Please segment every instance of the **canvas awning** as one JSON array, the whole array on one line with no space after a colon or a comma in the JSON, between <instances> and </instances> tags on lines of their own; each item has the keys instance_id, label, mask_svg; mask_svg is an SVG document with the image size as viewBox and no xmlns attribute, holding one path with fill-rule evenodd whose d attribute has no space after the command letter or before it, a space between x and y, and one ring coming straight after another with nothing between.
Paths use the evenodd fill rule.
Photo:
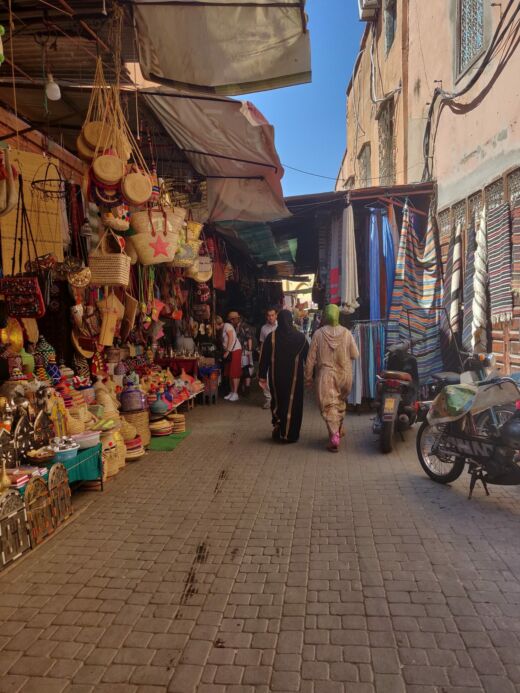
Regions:
<instances>
[{"instance_id":1,"label":"canvas awning","mask_svg":"<svg viewBox=\"0 0 520 693\"><path fill-rule=\"evenodd\" d=\"M281 181L283 169L274 145L274 129L251 103L213 97L198 98L194 95L160 89L144 91L146 100L172 139L181 147L196 170L207 178L208 209L209 213L207 221L228 221L267 222L291 216L284 203Z\"/></svg>"},{"instance_id":2,"label":"canvas awning","mask_svg":"<svg viewBox=\"0 0 520 693\"><path fill-rule=\"evenodd\" d=\"M228 95L242 94L294 85L309 82L311 78L309 33L306 28L305 0L216 0L131 0L137 31L140 64L144 76L148 79L180 89L188 89Z\"/></svg>"}]
</instances>

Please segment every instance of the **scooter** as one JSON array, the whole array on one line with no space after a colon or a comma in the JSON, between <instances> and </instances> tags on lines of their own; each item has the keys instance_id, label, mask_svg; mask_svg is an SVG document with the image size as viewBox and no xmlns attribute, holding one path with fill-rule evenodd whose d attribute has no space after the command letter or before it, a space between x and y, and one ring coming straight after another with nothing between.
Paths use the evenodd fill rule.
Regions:
<instances>
[{"instance_id":1,"label":"scooter","mask_svg":"<svg viewBox=\"0 0 520 693\"><path fill-rule=\"evenodd\" d=\"M481 482L487 495L489 495L488 484L505 485L520 485L520 378L518 374L508 377L498 377L493 374L492 361L489 357L475 356L465 363L475 366L478 360L484 369L491 369L487 379L479 382L474 379L475 371L467 371L463 375L461 384L444 387L431 404L426 419L419 430L417 438L417 455L422 468L431 479L443 485L458 480L467 464L470 477L469 499L477 482Z\"/></svg>"},{"instance_id":2,"label":"scooter","mask_svg":"<svg viewBox=\"0 0 520 693\"><path fill-rule=\"evenodd\" d=\"M379 436L381 452L386 454L392 451L395 431L399 432L402 439L404 431L413 426L417 419L418 406L417 399L419 388L419 381L417 363L417 359L410 350L416 345L426 340L421 339L401 342L390 346L385 356L386 368L377 377L378 408L372 431Z\"/></svg>"}]
</instances>

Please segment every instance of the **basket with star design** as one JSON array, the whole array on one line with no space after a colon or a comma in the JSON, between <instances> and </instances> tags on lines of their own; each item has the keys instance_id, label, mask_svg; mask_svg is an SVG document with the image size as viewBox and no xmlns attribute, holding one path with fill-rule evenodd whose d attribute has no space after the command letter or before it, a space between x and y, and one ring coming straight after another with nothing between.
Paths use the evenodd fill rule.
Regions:
<instances>
[{"instance_id":1,"label":"basket with star design","mask_svg":"<svg viewBox=\"0 0 520 693\"><path fill-rule=\"evenodd\" d=\"M187 211L182 208L157 208L134 213L131 218L131 226L135 233L132 237L132 243L138 257L139 262L143 265L152 265L172 262L178 247L179 239L179 234Z\"/></svg>"}]
</instances>

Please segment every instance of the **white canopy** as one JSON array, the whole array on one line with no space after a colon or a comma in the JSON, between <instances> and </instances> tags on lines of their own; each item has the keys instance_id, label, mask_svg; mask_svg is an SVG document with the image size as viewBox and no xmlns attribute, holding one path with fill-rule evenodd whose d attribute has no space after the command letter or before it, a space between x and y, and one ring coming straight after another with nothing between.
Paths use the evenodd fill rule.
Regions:
<instances>
[{"instance_id":1,"label":"white canopy","mask_svg":"<svg viewBox=\"0 0 520 693\"><path fill-rule=\"evenodd\" d=\"M284 203L281 182L283 170L274 145L274 129L251 103L222 98L195 95L159 89L144 91L146 100L172 138L184 151L196 170L207 177L209 221L235 221L269 222L291 216Z\"/></svg>"},{"instance_id":2,"label":"white canopy","mask_svg":"<svg viewBox=\"0 0 520 693\"><path fill-rule=\"evenodd\" d=\"M141 70L147 79L180 88L230 95L249 93L309 82L311 78L309 34L305 26L304 0L203 0L132 0L136 22Z\"/></svg>"}]
</instances>

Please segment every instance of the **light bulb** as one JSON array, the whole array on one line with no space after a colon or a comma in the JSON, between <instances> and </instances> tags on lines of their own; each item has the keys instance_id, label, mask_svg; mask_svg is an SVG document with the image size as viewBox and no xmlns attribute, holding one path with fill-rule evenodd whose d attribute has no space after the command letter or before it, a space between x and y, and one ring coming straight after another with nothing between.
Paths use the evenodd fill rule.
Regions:
<instances>
[{"instance_id":1,"label":"light bulb","mask_svg":"<svg viewBox=\"0 0 520 693\"><path fill-rule=\"evenodd\" d=\"M61 91L59 85L55 82L51 73L48 73L45 88L46 97L52 101L57 101L61 99Z\"/></svg>"}]
</instances>

